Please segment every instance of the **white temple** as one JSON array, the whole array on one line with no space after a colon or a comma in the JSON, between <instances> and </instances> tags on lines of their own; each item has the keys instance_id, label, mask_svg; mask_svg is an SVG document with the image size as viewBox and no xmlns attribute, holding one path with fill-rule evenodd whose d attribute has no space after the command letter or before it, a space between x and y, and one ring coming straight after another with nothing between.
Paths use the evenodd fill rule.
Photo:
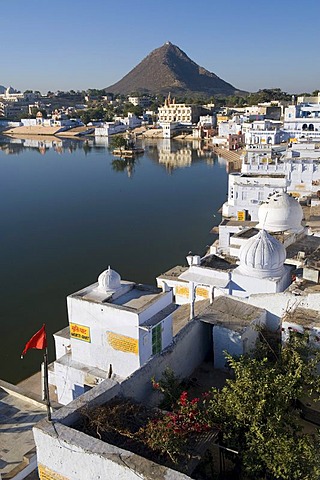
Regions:
<instances>
[{"instance_id":1,"label":"white temple","mask_svg":"<svg viewBox=\"0 0 320 480\"><path fill-rule=\"evenodd\" d=\"M172 342L172 315L177 307L173 303L172 292L167 289L162 291L158 288L122 280L119 274L110 267L99 275L98 282L83 289L67 297L69 326L55 334L56 360L50 367L49 382L56 386L58 401L63 404L67 404L75 398L107 378L119 381L127 377L149 360L153 356L159 353Z\"/></svg>"}]
</instances>

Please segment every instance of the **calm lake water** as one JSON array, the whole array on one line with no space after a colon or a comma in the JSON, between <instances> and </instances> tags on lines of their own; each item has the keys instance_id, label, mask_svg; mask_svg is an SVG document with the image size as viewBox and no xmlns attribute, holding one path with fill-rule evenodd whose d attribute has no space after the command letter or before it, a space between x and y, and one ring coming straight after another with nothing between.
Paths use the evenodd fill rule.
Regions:
<instances>
[{"instance_id":1,"label":"calm lake water","mask_svg":"<svg viewBox=\"0 0 320 480\"><path fill-rule=\"evenodd\" d=\"M50 361L54 359L53 333L67 325L66 296L96 281L99 274L110 265L124 279L144 283L155 284L155 277L175 265L186 264L185 257L189 251L202 255L213 238L208 232L221 221L217 212L227 195L227 175L224 162L215 155L200 149L200 144L191 142L157 141L144 144L145 153L133 163L114 159L103 139L98 143L94 140L12 139L0 136L1 277L1 327L0 378L15 383L27 377L39 369L42 359L41 351L31 350L22 361L20 355L27 340L45 323L47 328Z\"/></svg>"}]
</instances>

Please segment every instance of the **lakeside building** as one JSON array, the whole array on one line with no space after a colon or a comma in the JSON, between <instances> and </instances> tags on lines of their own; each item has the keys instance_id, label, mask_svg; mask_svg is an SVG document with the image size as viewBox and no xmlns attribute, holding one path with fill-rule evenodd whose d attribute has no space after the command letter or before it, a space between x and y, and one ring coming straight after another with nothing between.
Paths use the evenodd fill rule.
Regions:
<instances>
[{"instance_id":1,"label":"lakeside building","mask_svg":"<svg viewBox=\"0 0 320 480\"><path fill-rule=\"evenodd\" d=\"M208 114L208 110L202 106L193 104L177 103L175 99L171 99L170 93L165 100L164 106L158 108L158 120L159 124L170 122L177 122L186 125L190 125L198 123L200 116Z\"/></svg>"},{"instance_id":2,"label":"lakeside building","mask_svg":"<svg viewBox=\"0 0 320 480\"><path fill-rule=\"evenodd\" d=\"M115 117L114 122L103 122L98 126L96 126L95 131L95 136L110 136L114 134L125 133L128 129L130 130L141 126L142 122L140 118L137 117L133 114L129 112L127 117Z\"/></svg>"},{"instance_id":3,"label":"lakeside building","mask_svg":"<svg viewBox=\"0 0 320 480\"><path fill-rule=\"evenodd\" d=\"M276 191L281 192L286 191L301 201L305 201L309 198L314 199L319 189L320 179L320 154L319 145L314 143L293 144L289 147L285 146L257 145L248 145L242 160L241 172L236 172L229 174L228 193L228 198L222 207L222 215L227 218L257 221L259 205L267 200L268 196Z\"/></svg>"},{"instance_id":4,"label":"lakeside building","mask_svg":"<svg viewBox=\"0 0 320 480\"><path fill-rule=\"evenodd\" d=\"M239 264L236 263L236 259L224 262L214 255L209 255L202 258L198 256L193 256L188 268L182 270L179 265L157 277L157 284L163 288L168 287L173 288L175 301L179 304L189 303L206 298L211 301L219 295L246 298L255 293L274 293L284 291L291 284L291 268L284 264L286 257L286 253L284 245L265 230L262 229L245 243L239 254Z\"/></svg>"},{"instance_id":5,"label":"lakeside building","mask_svg":"<svg viewBox=\"0 0 320 480\"><path fill-rule=\"evenodd\" d=\"M172 325L172 315L177 306L172 302L172 291L121 280L120 275L109 268L100 274L97 282L67 297L69 326L54 335L56 351L56 360L50 367L49 383L55 385L59 403L66 404L78 396L107 378L119 381L129 376L155 355L159 353L171 343L173 338Z\"/></svg>"},{"instance_id":6,"label":"lakeside building","mask_svg":"<svg viewBox=\"0 0 320 480\"><path fill-rule=\"evenodd\" d=\"M302 291L297 303L297 295L290 291L282 293L252 295L248 301L226 297L218 297L198 315L184 324L172 343L160 354L153 357L128 378L119 383L111 379L107 379L53 414L53 423L43 420L34 427L34 434L37 450L39 474L41 480L49 478L74 478L81 480L113 475L120 479L135 479L138 475L144 479L165 478L172 480L188 479L193 477L193 471L203 457L207 444L202 444L202 450L198 450L198 441L194 440L189 458L176 464L168 463L162 458L150 460L141 453L135 453L134 447L113 442L111 434L106 442L100 438L91 436L83 429L83 412L98 407L132 403L147 406L149 413L158 403L157 393L152 387L151 378L161 378L168 365L179 379L196 378L198 391L200 387L204 391L216 384L218 375L213 365L225 370L224 349L234 355L251 352L257 338L257 325L264 326L274 332L282 333L283 341L292 328L302 331L309 329L310 338L315 344L320 335L320 319L318 309L320 294ZM209 443L218 442L213 430ZM212 351L214 360L206 360ZM288 309L291 309L291 320L288 321ZM110 418L111 424L115 418Z\"/></svg>"},{"instance_id":7,"label":"lakeside building","mask_svg":"<svg viewBox=\"0 0 320 480\"><path fill-rule=\"evenodd\" d=\"M178 466L152 461L131 451L126 445L120 445L90 437L81 428L83 410L96 406L107 405L115 400L140 402L151 408L157 405L156 393L152 389L150 378L160 378L168 365L179 378L199 378L197 370L205 359L206 378L209 367L226 370L224 351L236 356L251 352L258 337L257 324L281 335L284 342L291 329L301 332L308 330L311 340L315 342L320 338L319 291L320 250L312 243L312 257L306 250L310 245L302 222L301 205L287 194L276 193L260 208L258 216L259 224L243 230L244 234L239 242L238 260L209 255L203 258L190 254L188 267L175 267L157 278L163 290L155 294L166 298L164 308L172 306L172 288L176 303L184 303L186 308L179 331L158 353L146 355L146 362L136 362L138 357L151 348L153 335L146 331L154 327L160 318L147 307L141 315L147 320L133 319L137 306L132 303L142 299L123 291L133 282L123 282L115 272L104 273L97 283L69 296L68 303L70 331L60 332L55 335L58 370L62 365L61 388L71 391L70 399L76 397L84 391L89 390L53 415L53 424L43 421L34 428L41 480L63 477L82 480L111 474L123 479L136 478L137 474L146 479L165 477L173 480L191 478L195 463L188 462ZM292 265L303 267L303 277L293 282ZM195 300L206 300L204 310L194 316ZM109 345L109 333L127 337L124 341ZM289 248L296 250L298 263L288 262ZM128 369L133 365L133 369L122 374L114 373L117 367ZM135 328L143 332L139 340L133 333ZM136 341L138 353L132 353L132 340ZM71 369L75 367L84 377L79 378ZM172 326L175 316L183 306L172 312ZM103 362L102 368L92 364L98 360ZM198 453L194 442L191 453ZM112 357L112 374L110 375L110 359ZM110 298L108 285L113 291ZM214 382L214 373L209 382ZM68 379L73 376L72 384ZM157 321L151 321L154 315ZM99 367L103 374L99 376ZM128 341L131 346L128 352Z\"/></svg>"},{"instance_id":8,"label":"lakeside building","mask_svg":"<svg viewBox=\"0 0 320 480\"><path fill-rule=\"evenodd\" d=\"M210 248L208 254L202 258L198 256L190 256L189 267L178 266L157 277L158 286L173 288L175 301L179 304L188 303L194 300L209 299L210 301L217 296L226 295L249 298L252 294L284 292L292 282L292 269L303 268L302 274L306 280L311 279L318 283L318 268L316 252L320 251L320 238L312 235L307 235L308 229L302 225L303 211L298 201L286 193L274 193L259 209L259 222L231 221L224 220L219 226L219 237ZM311 262L312 255L316 255L312 262L312 271L308 272L308 263Z\"/></svg>"},{"instance_id":9,"label":"lakeside building","mask_svg":"<svg viewBox=\"0 0 320 480\"><path fill-rule=\"evenodd\" d=\"M300 140L311 139L314 141L320 141L320 103L312 104L314 103L301 103L296 105L291 105L286 108L284 114L283 129L286 133L288 141L295 142Z\"/></svg>"},{"instance_id":10,"label":"lakeside building","mask_svg":"<svg viewBox=\"0 0 320 480\"><path fill-rule=\"evenodd\" d=\"M21 125L25 127L62 127L69 128L79 126L83 126L83 124L80 120L76 119L70 119L67 115L60 112L56 110L52 115L47 118L44 117L41 111L37 113L35 118L25 118L21 119Z\"/></svg>"}]
</instances>

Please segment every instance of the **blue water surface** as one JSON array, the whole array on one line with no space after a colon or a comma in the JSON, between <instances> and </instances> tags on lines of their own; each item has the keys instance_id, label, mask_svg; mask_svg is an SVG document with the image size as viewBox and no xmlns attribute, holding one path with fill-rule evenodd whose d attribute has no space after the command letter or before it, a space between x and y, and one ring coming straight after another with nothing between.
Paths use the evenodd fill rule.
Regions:
<instances>
[{"instance_id":1,"label":"blue water surface","mask_svg":"<svg viewBox=\"0 0 320 480\"><path fill-rule=\"evenodd\" d=\"M124 279L144 283L155 284L155 277L175 265L186 263L185 258L189 251L202 255L212 241L211 228L219 223L220 217L217 211L225 200L227 191L227 176L224 162L212 153L205 151L200 143L169 141L148 142L145 146L145 153L134 161L116 160L103 141L98 145L94 138L86 140L10 139L0 136L0 158L1 278L1 319L0 378L15 383L37 371L42 360L41 351L31 350L22 362L20 355L27 340L45 323L47 328L49 344L49 360L54 360L53 333L67 325L66 296L85 286L95 282L99 274L110 265Z\"/></svg>"}]
</instances>

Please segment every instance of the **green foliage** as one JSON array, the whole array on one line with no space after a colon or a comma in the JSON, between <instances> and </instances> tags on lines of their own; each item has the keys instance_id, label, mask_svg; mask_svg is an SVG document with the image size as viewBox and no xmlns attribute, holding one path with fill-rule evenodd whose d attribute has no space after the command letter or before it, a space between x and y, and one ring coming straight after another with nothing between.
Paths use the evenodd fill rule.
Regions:
<instances>
[{"instance_id":1,"label":"green foliage","mask_svg":"<svg viewBox=\"0 0 320 480\"><path fill-rule=\"evenodd\" d=\"M76 112L76 114L81 120L85 125L91 121L112 121L114 117L114 111L111 105L106 108L101 105L96 106L98 107L93 108L89 108L84 110L80 110Z\"/></svg>"},{"instance_id":2,"label":"green foliage","mask_svg":"<svg viewBox=\"0 0 320 480\"><path fill-rule=\"evenodd\" d=\"M311 351L306 338L299 338L293 335L282 349L281 355L271 360L259 351L256 358L241 357L235 360L227 354L227 360L235 375L235 380L228 380L225 387L219 392L215 391L208 410L208 415L222 426L224 444L240 453L234 459L247 479L260 479L267 478L287 480L317 480L320 474L320 457L317 452L320 446L319 435L312 436L302 433L299 412L296 407L296 400L305 393L320 392L320 382L314 366L320 361L319 352Z\"/></svg>"},{"instance_id":3,"label":"green foliage","mask_svg":"<svg viewBox=\"0 0 320 480\"><path fill-rule=\"evenodd\" d=\"M177 402L180 396L184 389L184 387L179 378L175 376L174 372L168 367L167 367L164 372L159 382L152 378L152 385L154 389L162 393L163 397L159 405L162 409L168 410L172 409L173 405Z\"/></svg>"},{"instance_id":4,"label":"green foliage","mask_svg":"<svg viewBox=\"0 0 320 480\"><path fill-rule=\"evenodd\" d=\"M275 88L271 89L262 89L255 93L252 93L248 95L247 100L248 104L251 105L255 105L259 103L275 101L290 101L291 99L291 95L284 92L279 88Z\"/></svg>"},{"instance_id":5,"label":"green foliage","mask_svg":"<svg viewBox=\"0 0 320 480\"><path fill-rule=\"evenodd\" d=\"M112 135L109 144L109 148L112 149L121 149L126 147L127 145L127 140L121 135Z\"/></svg>"}]
</instances>

